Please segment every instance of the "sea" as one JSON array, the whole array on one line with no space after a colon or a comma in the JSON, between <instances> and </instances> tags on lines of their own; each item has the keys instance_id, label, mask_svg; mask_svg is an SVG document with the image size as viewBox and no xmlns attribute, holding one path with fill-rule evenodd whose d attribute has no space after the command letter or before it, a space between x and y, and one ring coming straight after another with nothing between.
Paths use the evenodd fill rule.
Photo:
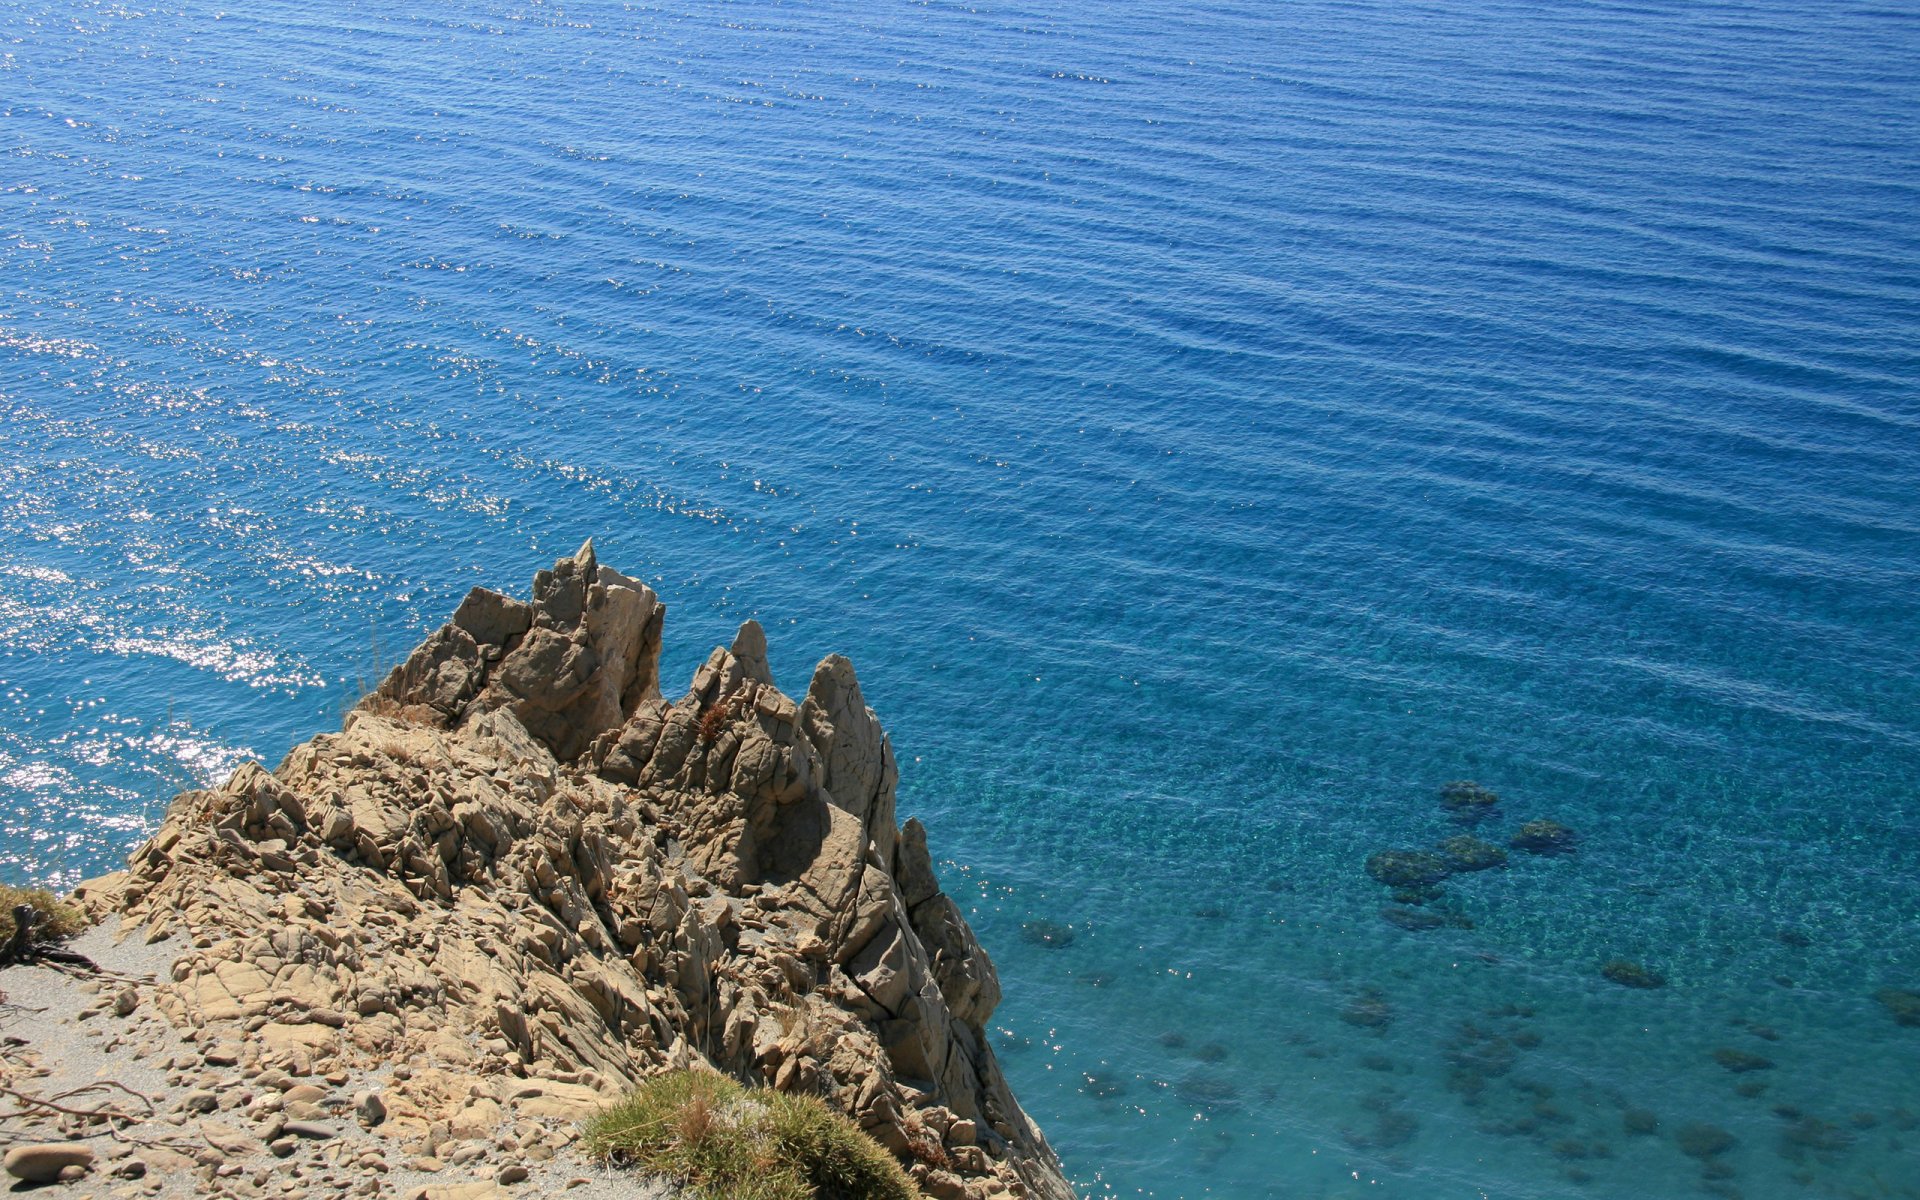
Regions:
<instances>
[{"instance_id":1,"label":"sea","mask_svg":"<svg viewBox=\"0 0 1920 1200\"><path fill-rule=\"evenodd\" d=\"M1919 1028L1920 829L1920 9L1897 0L670 0L664 3L7 0L0 15L0 879L65 886L123 862L177 794L323 732L477 584L513 593L584 541L666 599L668 695L747 617L765 624L780 685L800 695L821 656L847 653L901 760L900 796L997 964L1007 993L989 1032L1017 1093L1086 1197L1480 1200L1920 1197ZM1500 848L1543 819L1569 831L1561 845L1399 894L1370 874L1460 835Z\"/></svg>"}]
</instances>

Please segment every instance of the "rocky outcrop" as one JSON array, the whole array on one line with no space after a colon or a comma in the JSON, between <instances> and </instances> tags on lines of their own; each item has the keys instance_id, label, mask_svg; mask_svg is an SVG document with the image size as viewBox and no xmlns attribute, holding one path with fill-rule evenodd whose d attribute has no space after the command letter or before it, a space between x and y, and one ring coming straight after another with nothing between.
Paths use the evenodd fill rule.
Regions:
<instances>
[{"instance_id":1,"label":"rocky outcrop","mask_svg":"<svg viewBox=\"0 0 1920 1200\"><path fill-rule=\"evenodd\" d=\"M649 587L598 563L590 544L537 576L526 603L479 589L332 733L300 746L272 773L250 764L217 789L183 795L125 873L82 888L82 899L150 939L173 938L184 950L153 1003L203 1044L230 1043L243 1065L293 1076L361 1071L384 1060L410 1066L381 1099L380 1128L429 1154L454 1125L582 1115L650 1072L694 1064L830 1099L903 1159L931 1197L1072 1197L1051 1149L1012 1097L983 1029L1001 995L998 977L956 903L938 889L923 827L895 820L895 754L845 658L827 657L797 704L773 685L761 628L748 621L730 647L715 650L678 701L663 699L657 677L664 607Z\"/></svg>"}]
</instances>

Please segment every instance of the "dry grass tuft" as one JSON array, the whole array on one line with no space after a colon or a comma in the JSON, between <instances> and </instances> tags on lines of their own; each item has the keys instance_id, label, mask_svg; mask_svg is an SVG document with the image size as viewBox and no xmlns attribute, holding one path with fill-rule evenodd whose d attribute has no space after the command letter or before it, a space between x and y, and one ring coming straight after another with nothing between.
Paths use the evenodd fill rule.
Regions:
<instances>
[{"instance_id":1,"label":"dry grass tuft","mask_svg":"<svg viewBox=\"0 0 1920 1200\"><path fill-rule=\"evenodd\" d=\"M817 1097L749 1089L726 1077L706 1071L674 1071L643 1082L632 1094L588 1123L585 1144L592 1153L672 1180L696 1200L922 1200L920 1192L884 1149Z\"/></svg>"},{"instance_id":2,"label":"dry grass tuft","mask_svg":"<svg viewBox=\"0 0 1920 1200\"><path fill-rule=\"evenodd\" d=\"M83 931L89 925L85 914L76 906L62 902L46 889L26 889L0 884L0 943L11 938L15 929L12 912L17 905L28 905L48 915L48 919L37 928L33 940L38 943L63 941Z\"/></svg>"}]
</instances>

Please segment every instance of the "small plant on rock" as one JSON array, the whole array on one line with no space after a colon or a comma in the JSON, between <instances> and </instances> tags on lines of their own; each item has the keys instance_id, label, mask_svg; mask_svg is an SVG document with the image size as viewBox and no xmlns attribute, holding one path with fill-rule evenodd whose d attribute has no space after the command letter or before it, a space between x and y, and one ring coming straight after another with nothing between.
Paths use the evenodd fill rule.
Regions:
<instances>
[{"instance_id":1,"label":"small plant on rock","mask_svg":"<svg viewBox=\"0 0 1920 1200\"><path fill-rule=\"evenodd\" d=\"M84 913L76 906L62 902L46 889L27 889L0 884L0 946L11 945L16 941L16 924L14 916L16 909L30 909L33 914L31 931L21 942L22 947L29 943L40 944L62 941L83 931L88 923Z\"/></svg>"},{"instance_id":2,"label":"small plant on rock","mask_svg":"<svg viewBox=\"0 0 1920 1200\"><path fill-rule=\"evenodd\" d=\"M748 1088L727 1077L708 1071L673 1071L645 1081L625 1099L603 1111L587 1124L586 1146L594 1154L672 1180L696 1200L921 1200L921 1194L898 1164L878 1144L818 1098Z\"/></svg>"}]
</instances>

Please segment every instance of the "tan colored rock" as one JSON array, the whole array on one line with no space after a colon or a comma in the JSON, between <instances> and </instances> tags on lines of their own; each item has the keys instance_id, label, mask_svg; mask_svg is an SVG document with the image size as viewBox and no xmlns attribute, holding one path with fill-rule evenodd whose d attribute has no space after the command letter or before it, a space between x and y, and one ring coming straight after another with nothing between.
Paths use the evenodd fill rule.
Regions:
<instances>
[{"instance_id":1,"label":"tan colored rock","mask_svg":"<svg viewBox=\"0 0 1920 1200\"><path fill-rule=\"evenodd\" d=\"M700 666L686 695L669 704L658 691L662 606L648 587L599 564L591 544L537 576L529 602L477 590L333 732L298 746L273 773L250 763L219 788L184 794L123 874L85 886L86 900L147 940L178 937L184 955L145 1009L192 1031L208 1063L255 1073L261 1129L339 1133L290 1150L343 1168L360 1162L345 1141L372 1136L418 1163L474 1162L497 1137L530 1162L568 1144L572 1128L647 1073L694 1064L832 1098L896 1153L952 1147L933 1187L957 1194L1070 1198L1056 1159L1010 1094L984 1033L1001 984L957 904L940 891L921 825L896 825L897 759L848 661L823 659L799 704L774 688L763 629L751 621ZM377 1098L345 1108L328 1088L379 1069L391 1071ZM238 1131L216 1132L209 1170L263 1148ZM489 1183L433 1185L446 1196L495 1194ZM175 1069L201 1070L195 1053Z\"/></svg>"},{"instance_id":2,"label":"tan colored rock","mask_svg":"<svg viewBox=\"0 0 1920 1200\"><path fill-rule=\"evenodd\" d=\"M73 1168L84 1170L92 1166L95 1152L84 1143L34 1143L13 1147L4 1154L4 1169L15 1178L32 1183L49 1183L61 1180L63 1172Z\"/></svg>"},{"instance_id":3,"label":"tan colored rock","mask_svg":"<svg viewBox=\"0 0 1920 1200\"><path fill-rule=\"evenodd\" d=\"M507 1200L513 1194L489 1180L469 1183L425 1185L407 1193L408 1200Z\"/></svg>"}]
</instances>

